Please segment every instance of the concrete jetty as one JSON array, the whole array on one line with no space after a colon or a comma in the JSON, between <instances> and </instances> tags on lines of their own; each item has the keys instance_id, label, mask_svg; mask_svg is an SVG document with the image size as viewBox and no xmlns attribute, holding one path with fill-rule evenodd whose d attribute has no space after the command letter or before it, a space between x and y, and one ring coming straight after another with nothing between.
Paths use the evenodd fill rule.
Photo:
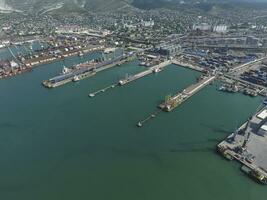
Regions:
<instances>
[{"instance_id":1,"label":"concrete jetty","mask_svg":"<svg viewBox=\"0 0 267 200\"><path fill-rule=\"evenodd\" d=\"M171 111L181 104L187 100L203 88L207 85L211 83L216 77L217 76L206 76L208 77L204 77L195 84L192 85L183 90L184 91L173 96L168 98L161 104L158 107L163 110L169 112Z\"/></svg>"},{"instance_id":2,"label":"concrete jetty","mask_svg":"<svg viewBox=\"0 0 267 200\"><path fill-rule=\"evenodd\" d=\"M90 93L88 96L90 97L94 97L99 94L105 92L110 89L114 88L119 85L120 86L126 85L127 84L133 81L143 77L152 73L157 73L163 70L163 68L172 63L169 61L165 61L157 65L152 67L145 71L139 73L135 75L129 77L125 79L119 80L119 82L106 87L95 92ZM113 65L108 65L104 67L95 72L98 72L109 68L115 66ZM122 64L126 61L121 61L120 63L116 63L116 65Z\"/></svg>"},{"instance_id":3,"label":"concrete jetty","mask_svg":"<svg viewBox=\"0 0 267 200\"><path fill-rule=\"evenodd\" d=\"M106 87L95 92L89 94L88 96L92 98L101 93L103 93L110 89L114 88L119 84L113 84L111 85Z\"/></svg>"},{"instance_id":4,"label":"concrete jetty","mask_svg":"<svg viewBox=\"0 0 267 200\"><path fill-rule=\"evenodd\" d=\"M145 123L154 118L159 114L161 110L159 110L151 114L146 118L145 119L138 122L137 125L138 127L142 127L144 124Z\"/></svg>"},{"instance_id":5,"label":"concrete jetty","mask_svg":"<svg viewBox=\"0 0 267 200\"><path fill-rule=\"evenodd\" d=\"M71 68L74 69L70 72L65 74L62 74L51 79L47 80L43 82L43 85L48 88L54 88L71 82L74 81L74 77L77 77L78 81L88 77L90 77L104 70L124 64L124 63L129 61L129 58L123 58L122 56L115 59L106 61L101 63L87 63L88 66L83 66L79 68Z\"/></svg>"},{"instance_id":6,"label":"concrete jetty","mask_svg":"<svg viewBox=\"0 0 267 200\"><path fill-rule=\"evenodd\" d=\"M263 57L258 59L242 64L237 66L230 70L230 74L236 73L237 72L246 70L252 66L256 64L258 64L265 60L266 58L267 60L267 57Z\"/></svg>"},{"instance_id":7,"label":"concrete jetty","mask_svg":"<svg viewBox=\"0 0 267 200\"><path fill-rule=\"evenodd\" d=\"M155 66L151 67L147 70L126 78L119 81L119 85L122 86L127 84L131 82L136 80L153 73L157 73L161 71L167 66L171 64L171 62L172 61L168 60L166 61L165 61Z\"/></svg>"},{"instance_id":8,"label":"concrete jetty","mask_svg":"<svg viewBox=\"0 0 267 200\"><path fill-rule=\"evenodd\" d=\"M170 112L171 111L181 104L187 100L203 88L209 84L214 80L215 80L216 76L209 76L205 77L202 77L197 83L190 86L183 90L183 92L179 93L172 97L167 98L163 103L158 106L158 107L160 110L156 112L153 113L143 120L138 122L137 125L139 127L143 127L144 123L146 123L150 120L154 118L162 111Z\"/></svg>"},{"instance_id":9,"label":"concrete jetty","mask_svg":"<svg viewBox=\"0 0 267 200\"><path fill-rule=\"evenodd\" d=\"M263 184L267 184L267 122L267 109L264 105L262 109L254 115L238 129L233 132L233 133L220 143L218 145L218 152L228 160L235 160L242 164L241 170L243 171L256 181Z\"/></svg>"},{"instance_id":10,"label":"concrete jetty","mask_svg":"<svg viewBox=\"0 0 267 200\"><path fill-rule=\"evenodd\" d=\"M176 59L172 60L172 64L180 66L186 68L190 68L188 69L194 70L199 72L203 72L204 70L204 69L195 65L191 65L190 63L185 63L178 60L174 60Z\"/></svg>"}]
</instances>

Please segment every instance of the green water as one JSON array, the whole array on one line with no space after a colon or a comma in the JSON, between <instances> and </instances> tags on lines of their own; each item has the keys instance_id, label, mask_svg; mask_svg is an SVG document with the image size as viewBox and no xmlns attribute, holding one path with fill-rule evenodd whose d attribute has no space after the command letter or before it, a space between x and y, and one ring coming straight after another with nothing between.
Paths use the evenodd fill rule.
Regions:
<instances>
[{"instance_id":1,"label":"green water","mask_svg":"<svg viewBox=\"0 0 267 200\"><path fill-rule=\"evenodd\" d=\"M118 87L94 98L87 98L89 93L113 83L127 73L132 74L144 69L133 62L128 64L99 73L95 76L75 84L71 84L52 90L47 90L41 86L41 81L49 78L58 73L62 67L62 63L51 64L37 68L32 72L9 79L0 81L0 105L1 109L0 122L0 200L82 200L86 199L99 200L171 200L175 199L188 200L222 200L226 199L259 200L265 200L267 195L267 188L257 184L241 173L237 163L226 161L216 154L214 150L217 143L227 136L238 125L245 121L251 113L255 111L261 99L247 97L240 94L227 94L218 92L215 85L209 86L197 94L172 113L163 113L148 123L142 128L137 128L136 123L150 114L167 94L173 94L194 82L199 73L174 66L170 66L163 72L145 77L124 87ZM74 62L79 62L78 58L72 59L65 63L70 66Z\"/></svg>"}]
</instances>

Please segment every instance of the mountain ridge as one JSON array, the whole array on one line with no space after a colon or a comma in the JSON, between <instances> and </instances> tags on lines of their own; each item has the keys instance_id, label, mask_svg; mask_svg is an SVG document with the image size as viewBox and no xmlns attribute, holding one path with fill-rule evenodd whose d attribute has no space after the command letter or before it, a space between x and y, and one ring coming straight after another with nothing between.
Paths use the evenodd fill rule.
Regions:
<instances>
[{"instance_id":1,"label":"mountain ridge","mask_svg":"<svg viewBox=\"0 0 267 200\"><path fill-rule=\"evenodd\" d=\"M166 8L173 9L185 6L190 6L205 10L205 9L209 9L212 5L220 5L230 3L250 3L263 2L267 3L267 0L222 0L160 0L23 0L23 2L20 0L0 0L0 10L13 11L18 11L42 13L53 12L66 12L64 13L73 12L107 12L119 10L127 7L128 8L149 9Z\"/></svg>"}]
</instances>

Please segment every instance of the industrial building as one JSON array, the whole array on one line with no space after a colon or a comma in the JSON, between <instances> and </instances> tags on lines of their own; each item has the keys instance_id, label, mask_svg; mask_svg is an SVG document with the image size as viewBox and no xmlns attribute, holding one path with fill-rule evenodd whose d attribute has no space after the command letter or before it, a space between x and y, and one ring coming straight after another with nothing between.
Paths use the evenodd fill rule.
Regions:
<instances>
[{"instance_id":1,"label":"industrial building","mask_svg":"<svg viewBox=\"0 0 267 200\"><path fill-rule=\"evenodd\" d=\"M213 31L219 33L226 33L228 28L226 25L218 25L213 27Z\"/></svg>"},{"instance_id":2,"label":"industrial building","mask_svg":"<svg viewBox=\"0 0 267 200\"><path fill-rule=\"evenodd\" d=\"M161 45L156 48L156 51L162 55L166 56L170 56L179 54L181 51L182 50L180 45L178 44L163 44L165 45Z\"/></svg>"}]
</instances>

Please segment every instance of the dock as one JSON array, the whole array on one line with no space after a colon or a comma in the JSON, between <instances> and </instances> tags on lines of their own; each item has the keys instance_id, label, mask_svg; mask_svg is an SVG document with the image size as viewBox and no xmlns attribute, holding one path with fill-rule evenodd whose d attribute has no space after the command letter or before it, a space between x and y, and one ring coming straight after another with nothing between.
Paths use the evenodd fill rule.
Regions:
<instances>
[{"instance_id":1,"label":"dock","mask_svg":"<svg viewBox=\"0 0 267 200\"><path fill-rule=\"evenodd\" d=\"M267 121L267 111L265 105L263 109L262 109L254 115L238 129L233 132L233 133L220 143L217 145L217 149L220 154L224 157L229 160L235 160L242 165L241 170L243 171L253 179L259 183L267 185L267 131L266 127Z\"/></svg>"},{"instance_id":2,"label":"dock","mask_svg":"<svg viewBox=\"0 0 267 200\"><path fill-rule=\"evenodd\" d=\"M40 56L39 54L37 57L29 58L23 61L22 63L26 66L30 67L34 67L38 66L42 64L47 64L62 60L63 60L66 58L82 54L85 54L100 51L104 49L104 46L98 46L100 47L85 48L77 49L70 51L63 51L61 55L51 55L49 54Z\"/></svg>"},{"instance_id":3,"label":"dock","mask_svg":"<svg viewBox=\"0 0 267 200\"><path fill-rule=\"evenodd\" d=\"M161 104L158 107L162 110L169 112L171 111L183 103L195 94L213 81L215 80L216 76L206 76L208 77L204 77L196 83L188 87L181 92L171 97L171 96L166 98L166 100Z\"/></svg>"},{"instance_id":4,"label":"dock","mask_svg":"<svg viewBox=\"0 0 267 200\"><path fill-rule=\"evenodd\" d=\"M129 58L124 58L121 56L117 58L112 60L105 61L101 63L96 63L86 66L79 69L76 69L69 73L61 75L55 77L50 79L43 82L43 85L48 88L53 88L75 81L73 82L77 81L93 76L99 72L106 70L113 67L121 65L124 63L129 61ZM75 76L77 79L79 80L75 80Z\"/></svg>"},{"instance_id":5,"label":"dock","mask_svg":"<svg viewBox=\"0 0 267 200\"><path fill-rule=\"evenodd\" d=\"M204 72L204 69L200 67L195 65L191 65L190 63L185 63L178 60L174 60L176 59L172 60L172 64L176 65L189 69L200 72Z\"/></svg>"},{"instance_id":6,"label":"dock","mask_svg":"<svg viewBox=\"0 0 267 200\"><path fill-rule=\"evenodd\" d=\"M146 118L138 122L137 125L139 127L141 127L150 120L156 117L161 111L162 110L157 110L159 111L154 112L151 114Z\"/></svg>"},{"instance_id":7,"label":"dock","mask_svg":"<svg viewBox=\"0 0 267 200\"><path fill-rule=\"evenodd\" d=\"M92 98L99 94L107 91L111 89L116 87L117 86L122 86L127 84L138 79L153 73L157 73L163 70L163 68L172 63L170 61L166 61L162 63L161 63L158 65L152 67L147 70L134 75L118 81L118 82L108 86L102 89L98 90L94 92L89 93L88 96ZM109 68L111 66L106 66L98 70L98 72ZM123 63L121 63L116 64L119 65Z\"/></svg>"},{"instance_id":8,"label":"dock","mask_svg":"<svg viewBox=\"0 0 267 200\"><path fill-rule=\"evenodd\" d=\"M252 66L261 62L265 60L267 57L263 57L249 62L247 63L242 64L237 66L232 69L231 68L230 74L236 73L236 72L240 71L244 70L242 71L246 70Z\"/></svg>"},{"instance_id":9,"label":"dock","mask_svg":"<svg viewBox=\"0 0 267 200\"><path fill-rule=\"evenodd\" d=\"M119 85L117 84L113 84L111 85L106 87L95 92L89 94L88 96L92 98L101 93L103 93L110 89L114 88Z\"/></svg>"},{"instance_id":10,"label":"dock","mask_svg":"<svg viewBox=\"0 0 267 200\"><path fill-rule=\"evenodd\" d=\"M149 69L139 73L132 76L130 76L126 78L119 81L119 85L122 86L134 81L141 78L151 74L153 73L157 73L162 71L165 67L171 64L171 62L172 61L169 60L165 61L155 66L149 68Z\"/></svg>"}]
</instances>

